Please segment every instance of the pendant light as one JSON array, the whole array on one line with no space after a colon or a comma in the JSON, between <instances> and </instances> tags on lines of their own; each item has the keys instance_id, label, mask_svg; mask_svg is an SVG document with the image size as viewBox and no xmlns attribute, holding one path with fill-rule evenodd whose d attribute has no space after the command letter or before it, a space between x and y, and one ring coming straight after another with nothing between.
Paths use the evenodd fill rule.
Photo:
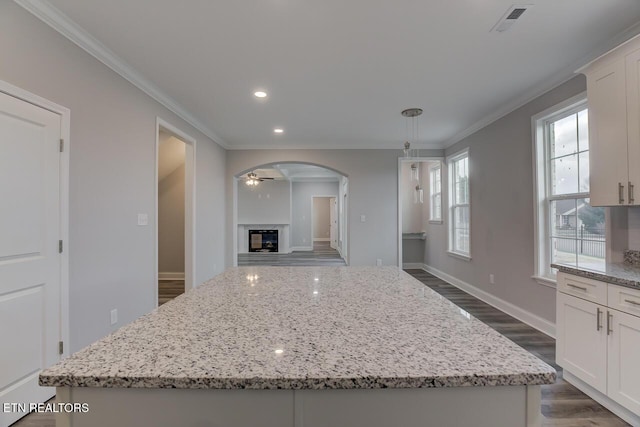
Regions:
<instances>
[{"instance_id":1,"label":"pendant light","mask_svg":"<svg viewBox=\"0 0 640 427\"><path fill-rule=\"evenodd\" d=\"M406 131L407 137L404 146L404 157L407 159L418 157L418 153L416 149L412 149L411 146L412 142L416 144L419 138L419 124L417 117L422 114L423 110L419 108L408 108L401 112L402 116L406 118Z\"/></svg>"}]
</instances>

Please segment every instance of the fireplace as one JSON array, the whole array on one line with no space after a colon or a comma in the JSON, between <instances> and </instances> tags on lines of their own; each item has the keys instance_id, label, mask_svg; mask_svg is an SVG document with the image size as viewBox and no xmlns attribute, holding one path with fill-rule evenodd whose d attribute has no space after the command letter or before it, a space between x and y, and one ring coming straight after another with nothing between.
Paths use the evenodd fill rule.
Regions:
<instances>
[{"instance_id":1,"label":"fireplace","mask_svg":"<svg viewBox=\"0 0 640 427\"><path fill-rule=\"evenodd\" d=\"M249 252L278 252L278 230L249 230Z\"/></svg>"}]
</instances>

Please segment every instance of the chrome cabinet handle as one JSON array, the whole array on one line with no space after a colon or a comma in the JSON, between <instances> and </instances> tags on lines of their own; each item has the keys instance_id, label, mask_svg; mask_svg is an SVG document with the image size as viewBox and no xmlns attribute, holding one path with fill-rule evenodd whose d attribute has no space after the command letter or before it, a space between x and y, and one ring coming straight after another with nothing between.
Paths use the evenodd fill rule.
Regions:
<instances>
[{"instance_id":1,"label":"chrome cabinet handle","mask_svg":"<svg viewBox=\"0 0 640 427\"><path fill-rule=\"evenodd\" d=\"M598 306L597 311L597 331L599 331L602 329L601 318L602 311Z\"/></svg>"},{"instance_id":2,"label":"chrome cabinet handle","mask_svg":"<svg viewBox=\"0 0 640 427\"><path fill-rule=\"evenodd\" d=\"M613 331L611 327L611 320L613 316L612 315L608 310L607 313L607 335L610 335Z\"/></svg>"},{"instance_id":3,"label":"chrome cabinet handle","mask_svg":"<svg viewBox=\"0 0 640 427\"><path fill-rule=\"evenodd\" d=\"M619 193L619 204L624 204L624 185L621 183L619 183L618 191Z\"/></svg>"},{"instance_id":4,"label":"chrome cabinet handle","mask_svg":"<svg viewBox=\"0 0 640 427\"><path fill-rule=\"evenodd\" d=\"M640 303L632 300L625 299L624 301L628 303L636 306L640 306Z\"/></svg>"},{"instance_id":5,"label":"chrome cabinet handle","mask_svg":"<svg viewBox=\"0 0 640 427\"><path fill-rule=\"evenodd\" d=\"M633 204L635 201L633 193L634 193L634 186L629 180L628 185L628 196L629 204Z\"/></svg>"},{"instance_id":6,"label":"chrome cabinet handle","mask_svg":"<svg viewBox=\"0 0 640 427\"><path fill-rule=\"evenodd\" d=\"M569 287L581 290L585 292L587 292L587 288L571 284L572 283L567 283L567 287L568 285Z\"/></svg>"}]
</instances>

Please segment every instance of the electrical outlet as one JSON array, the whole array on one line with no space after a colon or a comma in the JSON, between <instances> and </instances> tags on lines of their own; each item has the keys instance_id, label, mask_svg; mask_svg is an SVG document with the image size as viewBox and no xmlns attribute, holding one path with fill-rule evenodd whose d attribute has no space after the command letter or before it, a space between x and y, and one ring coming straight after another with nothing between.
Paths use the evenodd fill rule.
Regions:
<instances>
[{"instance_id":1,"label":"electrical outlet","mask_svg":"<svg viewBox=\"0 0 640 427\"><path fill-rule=\"evenodd\" d=\"M111 325L115 325L118 321L118 313L117 309L112 309L110 313L111 321Z\"/></svg>"},{"instance_id":2,"label":"electrical outlet","mask_svg":"<svg viewBox=\"0 0 640 427\"><path fill-rule=\"evenodd\" d=\"M495 284L495 279L494 274L489 274L489 280L490 284Z\"/></svg>"},{"instance_id":3,"label":"electrical outlet","mask_svg":"<svg viewBox=\"0 0 640 427\"><path fill-rule=\"evenodd\" d=\"M376 262L376 266L382 266L382 259L377 259Z\"/></svg>"},{"instance_id":4,"label":"electrical outlet","mask_svg":"<svg viewBox=\"0 0 640 427\"><path fill-rule=\"evenodd\" d=\"M365 221L366 223L366 215L361 215L360 217L360 221L364 223Z\"/></svg>"}]
</instances>

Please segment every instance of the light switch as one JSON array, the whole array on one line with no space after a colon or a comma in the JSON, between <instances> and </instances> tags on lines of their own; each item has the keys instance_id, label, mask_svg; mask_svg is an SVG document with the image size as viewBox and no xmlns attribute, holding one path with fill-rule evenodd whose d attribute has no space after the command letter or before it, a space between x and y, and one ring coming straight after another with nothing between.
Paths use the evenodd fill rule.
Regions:
<instances>
[{"instance_id":1,"label":"light switch","mask_svg":"<svg viewBox=\"0 0 640 427\"><path fill-rule=\"evenodd\" d=\"M360 221L362 222L366 222L366 217L365 215L361 215L360 217Z\"/></svg>"},{"instance_id":2,"label":"light switch","mask_svg":"<svg viewBox=\"0 0 640 427\"><path fill-rule=\"evenodd\" d=\"M148 214L140 213L138 215L138 225L141 226L147 226L148 224Z\"/></svg>"}]
</instances>

